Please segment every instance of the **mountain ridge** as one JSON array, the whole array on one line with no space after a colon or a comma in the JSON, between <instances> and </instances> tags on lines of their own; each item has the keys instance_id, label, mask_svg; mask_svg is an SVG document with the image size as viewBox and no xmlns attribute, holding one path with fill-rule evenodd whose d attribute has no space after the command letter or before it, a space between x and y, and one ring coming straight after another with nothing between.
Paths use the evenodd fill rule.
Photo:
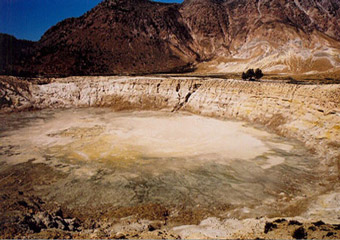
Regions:
<instances>
[{"instance_id":1,"label":"mountain ridge","mask_svg":"<svg viewBox=\"0 0 340 240\"><path fill-rule=\"evenodd\" d=\"M105 0L79 18L66 19L49 29L35 46L29 56L25 56L24 65L10 66L12 68L38 75L97 75L138 74L168 72L180 72L194 70L203 73L240 72L248 68L258 67L269 73L319 73L340 71L340 3L335 0L271 0L186 0L181 4L170 4L141 0Z\"/></svg>"}]
</instances>

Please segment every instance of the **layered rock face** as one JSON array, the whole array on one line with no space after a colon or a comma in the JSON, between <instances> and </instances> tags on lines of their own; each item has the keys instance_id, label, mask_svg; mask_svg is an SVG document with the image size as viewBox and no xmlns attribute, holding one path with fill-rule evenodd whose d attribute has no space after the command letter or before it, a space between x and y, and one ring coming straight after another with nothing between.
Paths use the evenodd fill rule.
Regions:
<instances>
[{"instance_id":1,"label":"layered rock face","mask_svg":"<svg viewBox=\"0 0 340 240\"><path fill-rule=\"evenodd\" d=\"M214 72L240 72L252 67L258 67L263 69L268 73L315 73L339 70L339 55L340 51L339 38L340 27L338 19L340 15L339 2L335 1L326 1L276 0L272 1L266 0L251 1L247 0L238 1L232 0L227 1L205 0L186 0L181 8L181 12L185 20L192 31L192 35L197 44L200 55L209 61L198 64L198 70L205 73ZM207 19L213 19L207 25ZM208 13L206 18L204 13Z\"/></svg>"},{"instance_id":2,"label":"layered rock face","mask_svg":"<svg viewBox=\"0 0 340 240\"><path fill-rule=\"evenodd\" d=\"M304 142L307 147L318 154L323 165L329 167L330 174L338 175L337 165L340 160L340 85L299 85L280 83L263 83L228 80L189 78L109 77L72 77L64 79L53 79L50 84L38 85L20 81L13 78L9 81L2 81L3 87L1 111L8 111L29 109L81 107L99 106L104 107L110 107L117 110L166 109L173 111L183 110L202 115L225 118L238 119L267 126L270 129L284 136L294 138Z\"/></svg>"},{"instance_id":3,"label":"layered rock face","mask_svg":"<svg viewBox=\"0 0 340 240\"><path fill-rule=\"evenodd\" d=\"M204 73L229 72L241 72L249 68L261 67L266 73L305 73L340 72L340 2L335 0L186 0L181 4L165 4L143 0L106 0L81 17L64 20L48 30L37 44L32 55L24 60L24 66L17 64L13 67L32 74L49 75L87 75L134 74L164 72L179 72L195 69Z\"/></svg>"}]
</instances>

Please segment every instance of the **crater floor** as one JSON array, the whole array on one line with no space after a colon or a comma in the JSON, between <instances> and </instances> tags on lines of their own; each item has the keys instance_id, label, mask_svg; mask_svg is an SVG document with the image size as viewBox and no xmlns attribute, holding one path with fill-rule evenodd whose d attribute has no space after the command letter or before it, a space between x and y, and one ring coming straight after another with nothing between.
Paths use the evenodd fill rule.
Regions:
<instances>
[{"instance_id":1,"label":"crater floor","mask_svg":"<svg viewBox=\"0 0 340 240\"><path fill-rule=\"evenodd\" d=\"M327 190L318 172L318 161L299 142L287 139L240 121L226 121L194 115L182 112L172 113L165 111L115 112L107 108L83 108L81 109L55 110L15 113L0 116L2 124L0 131L1 165L1 179L3 195L8 197L4 204L18 193L26 198L26 205L34 205L34 196L46 204L46 209L53 209L59 206L72 217L79 218L84 228L89 228L93 219L112 224L104 228L117 232L116 222L120 224L132 216L137 220L160 221L170 228L182 225L197 224L204 219L215 217L222 219L234 218L238 219L285 216L290 217L298 216L306 212L310 201ZM27 215L33 217L42 210L33 208ZM15 206L2 211L7 214L15 210ZM29 231L36 231L28 225ZM21 225L25 228L25 220Z\"/></svg>"}]
</instances>

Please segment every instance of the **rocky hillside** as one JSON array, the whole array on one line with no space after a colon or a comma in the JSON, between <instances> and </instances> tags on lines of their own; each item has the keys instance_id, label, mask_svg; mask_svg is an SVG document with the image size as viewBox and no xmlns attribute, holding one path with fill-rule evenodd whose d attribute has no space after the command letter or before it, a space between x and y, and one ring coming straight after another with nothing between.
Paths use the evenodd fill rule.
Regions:
<instances>
[{"instance_id":1,"label":"rocky hillside","mask_svg":"<svg viewBox=\"0 0 340 240\"><path fill-rule=\"evenodd\" d=\"M200 54L205 56L210 61L197 65L202 72L240 72L251 67L262 67L266 72L279 73L301 73L335 71L339 70L340 64L340 47L339 43L340 37L340 2L335 0L317 0L313 1L295 0L230 0L226 1L208 0L186 0L183 5L181 11L192 31L193 37L201 48ZM209 11L215 25L211 24L204 29L205 21L204 13Z\"/></svg>"},{"instance_id":2,"label":"rocky hillside","mask_svg":"<svg viewBox=\"0 0 340 240\"><path fill-rule=\"evenodd\" d=\"M73 18L61 22L47 31L40 41L34 57L31 70L49 74L56 74L61 73L69 75L83 74L87 75L96 74L124 74L154 72L181 71L190 63L195 61L195 52L188 47L192 41L190 33L180 15L178 5L167 5L159 3L153 3L146 0L125 0L117 1L109 0L103 2L89 12L77 19Z\"/></svg>"},{"instance_id":3,"label":"rocky hillside","mask_svg":"<svg viewBox=\"0 0 340 240\"><path fill-rule=\"evenodd\" d=\"M10 67L12 66L16 66L24 64L20 61L30 54L30 50L34 45L35 43L31 41L23 40L19 40L12 36L7 34L1 34L0 32L0 74L7 72L15 70Z\"/></svg>"},{"instance_id":4,"label":"rocky hillside","mask_svg":"<svg viewBox=\"0 0 340 240\"><path fill-rule=\"evenodd\" d=\"M195 69L200 72L208 73L225 72L241 72L250 67L260 67L268 73L301 73L340 72L340 1L334 0L186 0L181 4L166 4L142 0L106 0L79 18L66 19L48 30L37 44L32 55L25 59L24 69L31 73L43 75L94 75L117 74L134 74L164 72L179 72Z\"/></svg>"}]
</instances>

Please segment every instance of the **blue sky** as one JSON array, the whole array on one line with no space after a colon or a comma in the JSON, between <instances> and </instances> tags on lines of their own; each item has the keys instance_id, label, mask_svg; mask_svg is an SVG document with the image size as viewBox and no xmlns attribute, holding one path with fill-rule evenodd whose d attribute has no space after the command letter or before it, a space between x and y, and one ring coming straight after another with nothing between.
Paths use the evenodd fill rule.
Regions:
<instances>
[{"instance_id":1,"label":"blue sky","mask_svg":"<svg viewBox=\"0 0 340 240\"><path fill-rule=\"evenodd\" d=\"M52 26L64 19L71 17L79 17L103 0L0 0L0 32L10 34L20 39L25 39L37 41L43 34L47 30ZM183 2L180 0L158 0L162 2Z\"/></svg>"}]
</instances>

